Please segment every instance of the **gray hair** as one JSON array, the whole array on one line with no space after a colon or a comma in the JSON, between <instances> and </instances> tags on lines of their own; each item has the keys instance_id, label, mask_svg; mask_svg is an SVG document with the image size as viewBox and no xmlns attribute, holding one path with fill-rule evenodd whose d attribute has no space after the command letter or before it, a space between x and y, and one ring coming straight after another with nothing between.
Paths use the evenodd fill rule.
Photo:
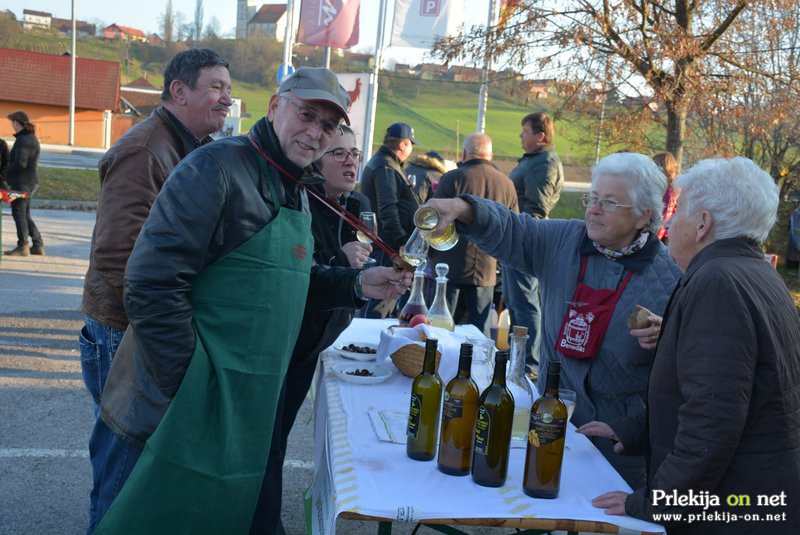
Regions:
<instances>
[{"instance_id":1,"label":"gray hair","mask_svg":"<svg viewBox=\"0 0 800 535\"><path fill-rule=\"evenodd\" d=\"M465 153L478 156L484 159L491 159L493 150L491 138L487 134L476 132L468 135L464 138L463 149Z\"/></svg>"},{"instance_id":2,"label":"gray hair","mask_svg":"<svg viewBox=\"0 0 800 535\"><path fill-rule=\"evenodd\" d=\"M680 189L680 200L688 214L695 214L706 209L711 215L714 223L713 228L715 240L739 237L748 237L760 243L766 239L776 220L779 201L778 187L772 177L749 159L741 157L731 159L713 158L700 161L676 179L676 187Z\"/></svg>"},{"instance_id":3,"label":"gray hair","mask_svg":"<svg viewBox=\"0 0 800 535\"><path fill-rule=\"evenodd\" d=\"M598 178L605 175L612 175L626 179L630 186L629 190L634 212L639 218L648 209L652 210L652 214L649 222L644 229L654 233L660 228L663 217L663 196L667 186L667 178L651 158L642 154L632 153L615 153L607 156L598 162L592 169L592 186L594 187Z\"/></svg>"}]
</instances>

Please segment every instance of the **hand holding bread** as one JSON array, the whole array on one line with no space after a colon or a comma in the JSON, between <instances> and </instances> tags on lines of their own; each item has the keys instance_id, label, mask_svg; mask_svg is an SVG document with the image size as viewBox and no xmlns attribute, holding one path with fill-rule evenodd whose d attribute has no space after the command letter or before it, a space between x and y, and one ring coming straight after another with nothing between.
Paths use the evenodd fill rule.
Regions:
<instances>
[{"instance_id":1,"label":"hand holding bread","mask_svg":"<svg viewBox=\"0 0 800 535\"><path fill-rule=\"evenodd\" d=\"M637 304L637 309L628 317L627 324L631 335L637 338L641 347L645 349L653 349L656 347L661 327L662 318L643 307Z\"/></svg>"}]
</instances>

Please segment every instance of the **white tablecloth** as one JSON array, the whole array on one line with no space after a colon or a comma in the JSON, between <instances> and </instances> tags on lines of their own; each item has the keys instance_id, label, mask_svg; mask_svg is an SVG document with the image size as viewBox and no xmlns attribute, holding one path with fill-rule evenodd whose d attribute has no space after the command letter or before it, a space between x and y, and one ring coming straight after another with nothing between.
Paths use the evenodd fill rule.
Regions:
<instances>
[{"instance_id":1,"label":"white tablecloth","mask_svg":"<svg viewBox=\"0 0 800 535\"><path fill-rule=\"evenodd\" d=\"M437 470L436 461L420 462L407 458L404 445L378 441L367 414L370 409L408 412L411 379L397 372L385 382L374 385L355 385L341 381L330 370L330 365L339 358L332 352L325 352L321 360L315 405L315 480L311 492L311 533L334 534L336 516L345 511L392 519L399 522L414 522L437 518L506 518L510 517L559 518L607 522L635 531L664 532L660 526L629 517L608 515L590 504L592 498L607 491L631 489L589 441L569 425L559 498L552 500L534 499L524 494L521 487L525 450L512 448L507 481L502 488L487 488L476 485L469 476L459 477L447 476ZM378 343L380 331L395 320L355 320L336 343L363 342ZM480 335L473 326L458 326L455 334L472 337ZM445 384L453 377L441 377Z\"/></svg>"}]
</instances>

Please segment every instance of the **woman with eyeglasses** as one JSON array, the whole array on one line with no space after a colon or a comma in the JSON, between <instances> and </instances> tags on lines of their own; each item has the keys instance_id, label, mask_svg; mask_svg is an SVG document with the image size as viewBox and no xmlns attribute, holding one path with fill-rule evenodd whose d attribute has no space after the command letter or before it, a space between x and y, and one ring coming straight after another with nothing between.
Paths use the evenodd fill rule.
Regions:
<instances>
[{"instance_id":1,"label":"woman with eyeglasses","mask_svg":"<svg viewBox=\"0 0 800 535\"><path fill-rule=\"evenodd\" d=\"M284 381L264 480L259 498L259 530L264 533L284 533L280 520L282 489L282 471L289 433L310 386L320 352L331 344L351 322L355 309L345 307L332 310L319 310L313 301L313 295L309 294L300 331ZM358 218L361 212L370 210L369 199L354 190L357 182L357 172L362 156L357 146L354 131L343 124L328 149L316 163L325 179L323 183L307 186L317 193L342 204ZM344 221L334 212L313 196L308 195L312 219L311 228L314 239L314 260L316 264L363 268L372 249L371 245L356 240L356 230Z\"/></svg>"},{"instance_id":2,"label":"woman with eyeglasses","mask_svg":"<svg viewBox=\"0 0 800 535\"><path fill-rule=\"evenodd\" d=\"M608 422L642 413L648 376L658 330L654 314L661 314L680 276L679 270L656 235L662 216L662 200L667 180L650 157L632 153L616 153L603 158L592 170L591 192L584 196L585 220L537 220L525 213L515 214L502 205L468 195L455 199L435 199L427 202L442 214L440 226L456 220L459 234L476 244L479 249L520 271L540 279L542 311L542 357L539 368L539 390L543 391L549 362L561 362L561 387L577 391L577 400L572 422L577 426L595 420ZM614 454L611 439L592 438L596 446L632 487L645 483L645 465L643 457L624 457ZM653 321L634 329L629 328L627 320L640 306L652 312Z\"/></svg>"},{"instance_id":3,"label":"woman with eyeglasses","mask_svg":"<svg viewBox=\"0 0 800 535\"><path fill-rule=\"evenodd\" d=\"M614 515L625 514L665 524L670 534L800 534L800 319L782 277L763 259L762 245L776 221L780 193L773 177L745 157L717 158L700 161L675 180L681 191L676 212L670 221L669 253L685 273L670 300L649 379L647 414L610 424L595 420L579 428L577 432L619 440L614 449L624 455L645 453L648 457L648 482L629 493L618 489L593 498L593 504ZM707 496L706 503L653 498L660 494L672 496Z\"/></svg>"}]
</instances>

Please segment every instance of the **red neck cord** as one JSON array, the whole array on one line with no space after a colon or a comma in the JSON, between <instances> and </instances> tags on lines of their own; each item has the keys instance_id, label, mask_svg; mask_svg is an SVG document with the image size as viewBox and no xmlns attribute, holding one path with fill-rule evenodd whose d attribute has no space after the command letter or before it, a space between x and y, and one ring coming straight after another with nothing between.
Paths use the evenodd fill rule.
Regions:
<instances>
[{"instance_id":1,"label":"red neck cord","mask_svg":"<svg viewBox=\"0 0 800 535\"><path fill-rule=\"evenodd\" d=\"M362 221L338 203L320 195L312 189L306 187L302 182L287 171L264 152L258 145L251 134L248 134L248 138L253 146L260 155L280 172L334 212L352 226L366 235L380 248L391 257L396 254L373 230L365 226Z\"/></svg>"}]
</instances>

